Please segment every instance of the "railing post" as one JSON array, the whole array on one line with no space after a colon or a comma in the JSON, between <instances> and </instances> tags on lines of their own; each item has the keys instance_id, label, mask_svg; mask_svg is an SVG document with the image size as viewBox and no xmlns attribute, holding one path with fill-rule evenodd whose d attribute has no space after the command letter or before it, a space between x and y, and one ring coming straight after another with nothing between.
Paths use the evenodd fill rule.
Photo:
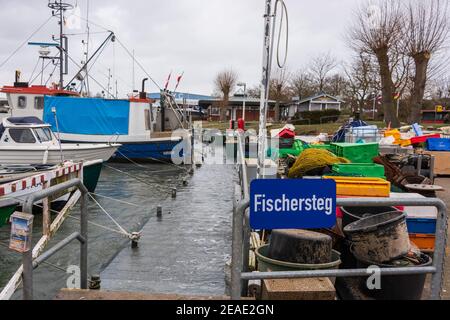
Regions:
<instances>
[{"instance_id":1,"label":"railing post","mask_svg":"<svg viewBox=\"0 0 450 320\"><path fill-rule=\"evenodd\" d=\"M232 241L232 252L231 275L231 300L240 300L241 296L242 286L241 280L241 276L243 261L243 225L244 215L246 210L249 206L249 200L245 200L241 202L233 214Z\"/></svg>"},{"instance_id":2,"label":"railing post","mask_svg":"<svg viewBox=\"0 0 450 320\"><path fill-rule=\"evenodd\" d=\"M22 254L23 271L22 275L23 285L23 300L30 301L28 300L33 300L33 252L34 251L30 250Z\"/></svg>"},{"instance_id":3,"label":"railing post","mask_svg":"<svg viewBox=\"0 0 450 320\"><path fill-rule=\"evenodd\" d=\"M448 217L447 208L445 204L440 200L436 199L436 204L434 205L438 208L438 213L436 229L436 238L435 251L433 256L434 264L437 272L432 275L431 288L431 293L430 300L440 300L441 298L443 278L444 275L443 272L445 260L446 249L447 239Z\"/></svg>"},{"instance_id":4,"label":"railing post","mask_svg":"<svg viewBox=\"0 0 450 320\"><path fill-rule=\"evenodd\" d=\"M88 289L88 277L87 273L88 265L88 211L87 205L88 203L88 195L86 192L82 192L81 202L80 206L81 210L81 215L80 232L85 241L80 243L80 257L81 289Z\"/></svg>"},{"instance_id":5,"label":"railing post","mask_svg":"<svg viewBox=\"0 0 450 320\"><path fill-rule=\"evenodd\" d=\"M88 191L80 179L74 179L42 190L32 194L27 198L23 206L24 213L32 214L32 210L35 202L42 200L62 191L75 187L79 189L82 195L81 204L81 235L82 239L79 239L81 244L80 247L80 261L81 283L81 289L87 289L88 280L87 279L87 251L88 247L87 243L88 229L88 210L87 206L88 196ZM22 257L23 263L23 270L22 274L23 284L23 300L33 300L33 250L24 253Z\"/></svg>"}]
</instances>

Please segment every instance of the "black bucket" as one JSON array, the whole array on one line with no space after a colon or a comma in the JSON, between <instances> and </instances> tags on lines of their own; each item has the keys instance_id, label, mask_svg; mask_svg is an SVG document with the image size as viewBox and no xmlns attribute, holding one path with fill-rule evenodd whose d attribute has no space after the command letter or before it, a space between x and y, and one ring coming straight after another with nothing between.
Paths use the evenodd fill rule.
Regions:
<instances>
[{"instance_id":1,"label":"black bucket","mask_svg":"<svg viewBox=\"0 0 450 320\"><path fill-rule=\"evenodd\" d=\"M391 212L367 217L348 225L344 229L345 236L353 243L353 252L360 257L369 261L375 261L379 263L385 263L404 256L410 251L411 247L406 221L407 215L399 211Z\"/></svg>"},{"instance_id":2,"label":"black bucket","mask_svg":"<svg viewBox=\"0 0 450 320\"><path fill-rule=\"evenodd\" d=\"M367 278L361 278L361 282L360 289L369 296L378 300L421 300L426 279L427 274L418 274L414 275L381 276L380 282L381 286L381 290L369 290L367 286ZM367 261L364 260L355 256L357 260L357 267L366 269L371 266L377 266L381 268L392 268L397 266L385 264L379 264ZM424 254L419 255L425 262L420 265L414 267L427 267L432 265L432 258Z\"/></svg>"},{"instance_id":3,"label":"black bucket","mask_svg":"<svg viewBox=\"0 0 450 320\"><path fill-rule=\"evenodd\" d=\"M342 207L341 210L343 214L342 223L344 229L348 225L361 219L374 215L381 214L389 212L398 211L395 207Z\"/></svg>"}]
</instances>

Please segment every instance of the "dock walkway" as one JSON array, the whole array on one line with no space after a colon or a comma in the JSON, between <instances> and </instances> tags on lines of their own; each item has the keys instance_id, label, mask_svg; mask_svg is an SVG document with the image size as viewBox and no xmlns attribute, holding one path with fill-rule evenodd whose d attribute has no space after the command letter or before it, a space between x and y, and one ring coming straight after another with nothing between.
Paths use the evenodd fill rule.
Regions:
<instances>
[{"instance_id":1,"label":"dock walkway","mask_svg":"<svg viewBox=\"0 0 450 320\"><path fill-rule=\"evenodd\" d=\"M175 294L209 296L222 296L225 292L225 285L224 266L231 253L231 226L233 203L233 182L236 178L234 166L212 165L197 169L188 186L178 191L177 199L169 199L163 203L163 217L161 221L153 219L144 227L141 240L138 249L125 248L101 274L102 284L102 290L141 292L163 294Z\"/></svg>"}]
</instances>

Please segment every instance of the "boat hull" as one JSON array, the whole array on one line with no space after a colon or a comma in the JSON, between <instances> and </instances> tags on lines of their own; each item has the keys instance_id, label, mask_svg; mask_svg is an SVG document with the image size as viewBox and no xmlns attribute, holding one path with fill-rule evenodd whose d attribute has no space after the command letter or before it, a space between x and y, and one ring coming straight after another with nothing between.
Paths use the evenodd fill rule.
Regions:
<instances>
[{"instance_id":1,"label":"boat hull","mask_svg":"<svg viewBox=\"0 0 450 320\"><path fill-rule=\"evenodd\" d=\"M25 165L46 164L55 165L61 163L61 151L56 149L47 150L43 148L38 148L34 149L28 148L6 148L0 147L0 164L5 165ZM62 151L64 160L68 160L76 162L89 161L100 159L107 162L114 154L120 145L107 145L101 146L86 145L83 147L78 146L71 147L65 146Z\"/></svg>"},{"instance_id":2,"label":"boat hull","mask_svg":"<svg viewBox=\"0 0 450 320\"><path fill-rule=\"evenodd\" d=\"M175 147L183 141L191 141L190 136L190 132L186 130L185 135L172 132L167 132L151 135L118 135L114 136L108 135L98 135L76 134L61 133L61 140L65 143L91 144L112 143L116 143L121 145L110 161L123 162L131 160L139 162L157 162L161 161L168 162L172 162ZM180 150L179 156L174 155L176 158L184 156L184 150Z\"/></svg>"},{"instance_id":3,"label":"boat hull","mask_svg":"<svg viewBox=\"0 0 450 320\"><path fill-rule=\"evenodd\" d=\"M113 161L125 161L129 159L137 161L151 162L154 161L164 161L169 162L173 160L174 151L173 151L179 142L177 141L166 141L167 142L131 143L127 144L123 144L114 155L111 159Z\"/></svg>"}]
</instances>

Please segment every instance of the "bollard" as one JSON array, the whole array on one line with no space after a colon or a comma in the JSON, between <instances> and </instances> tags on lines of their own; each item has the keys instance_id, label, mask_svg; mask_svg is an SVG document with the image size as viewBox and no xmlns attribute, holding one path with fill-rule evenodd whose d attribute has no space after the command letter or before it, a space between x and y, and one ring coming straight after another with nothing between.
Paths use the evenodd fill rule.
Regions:
<instances>
[{"instance_id":1,"label":"bollard","mask_svg":"<svg viewBox=\"0 0 450 320\"><path fill-rule=\"evenodd\" d=\"M90 280L89 289L92 290L100 290L101 288L101 282L100 275L92 275Z\"/></svg>"},{"instance_id":2,"label":"bollard","mask_svg":"<svg viewBox=\"0 0 450 320\"><path fill-rule=\"evenodd\" d=\"M163 211L162 206L158 206L157 209L157 216L158 218L162 218L163 214Z\"/></svg>"},{"instance_id":3,"label":"bollard","mask_svg":"<svg viewBox=\"0 0 450 320\"><path fill-rule=\"evenodd\" d=\"M139 245L139 241L141 237L141 234L138 232L133 232L130 237L131 241L131 245L132 249L137 249Z\"/></svg>"},{"instance_id":4,"label":"bollard","mask_svg":"<svg viewBox=\"0 0 450 320\"><path fill-rule=\"evenodd\" d=\"M187 186L188 184L188 180L187 179L183 179L183 186Z\"/></svg>"},{"instance_id":5,"label":"bollard","mask_svg":"<svg viewBox=\"0 0 450 320\"><path fill-rule=\"evenodd\" d=\"M177 190L178 189L174 188L172 190L172 197L174 200L177 196Z\"/></svg>"}]
</instances>

